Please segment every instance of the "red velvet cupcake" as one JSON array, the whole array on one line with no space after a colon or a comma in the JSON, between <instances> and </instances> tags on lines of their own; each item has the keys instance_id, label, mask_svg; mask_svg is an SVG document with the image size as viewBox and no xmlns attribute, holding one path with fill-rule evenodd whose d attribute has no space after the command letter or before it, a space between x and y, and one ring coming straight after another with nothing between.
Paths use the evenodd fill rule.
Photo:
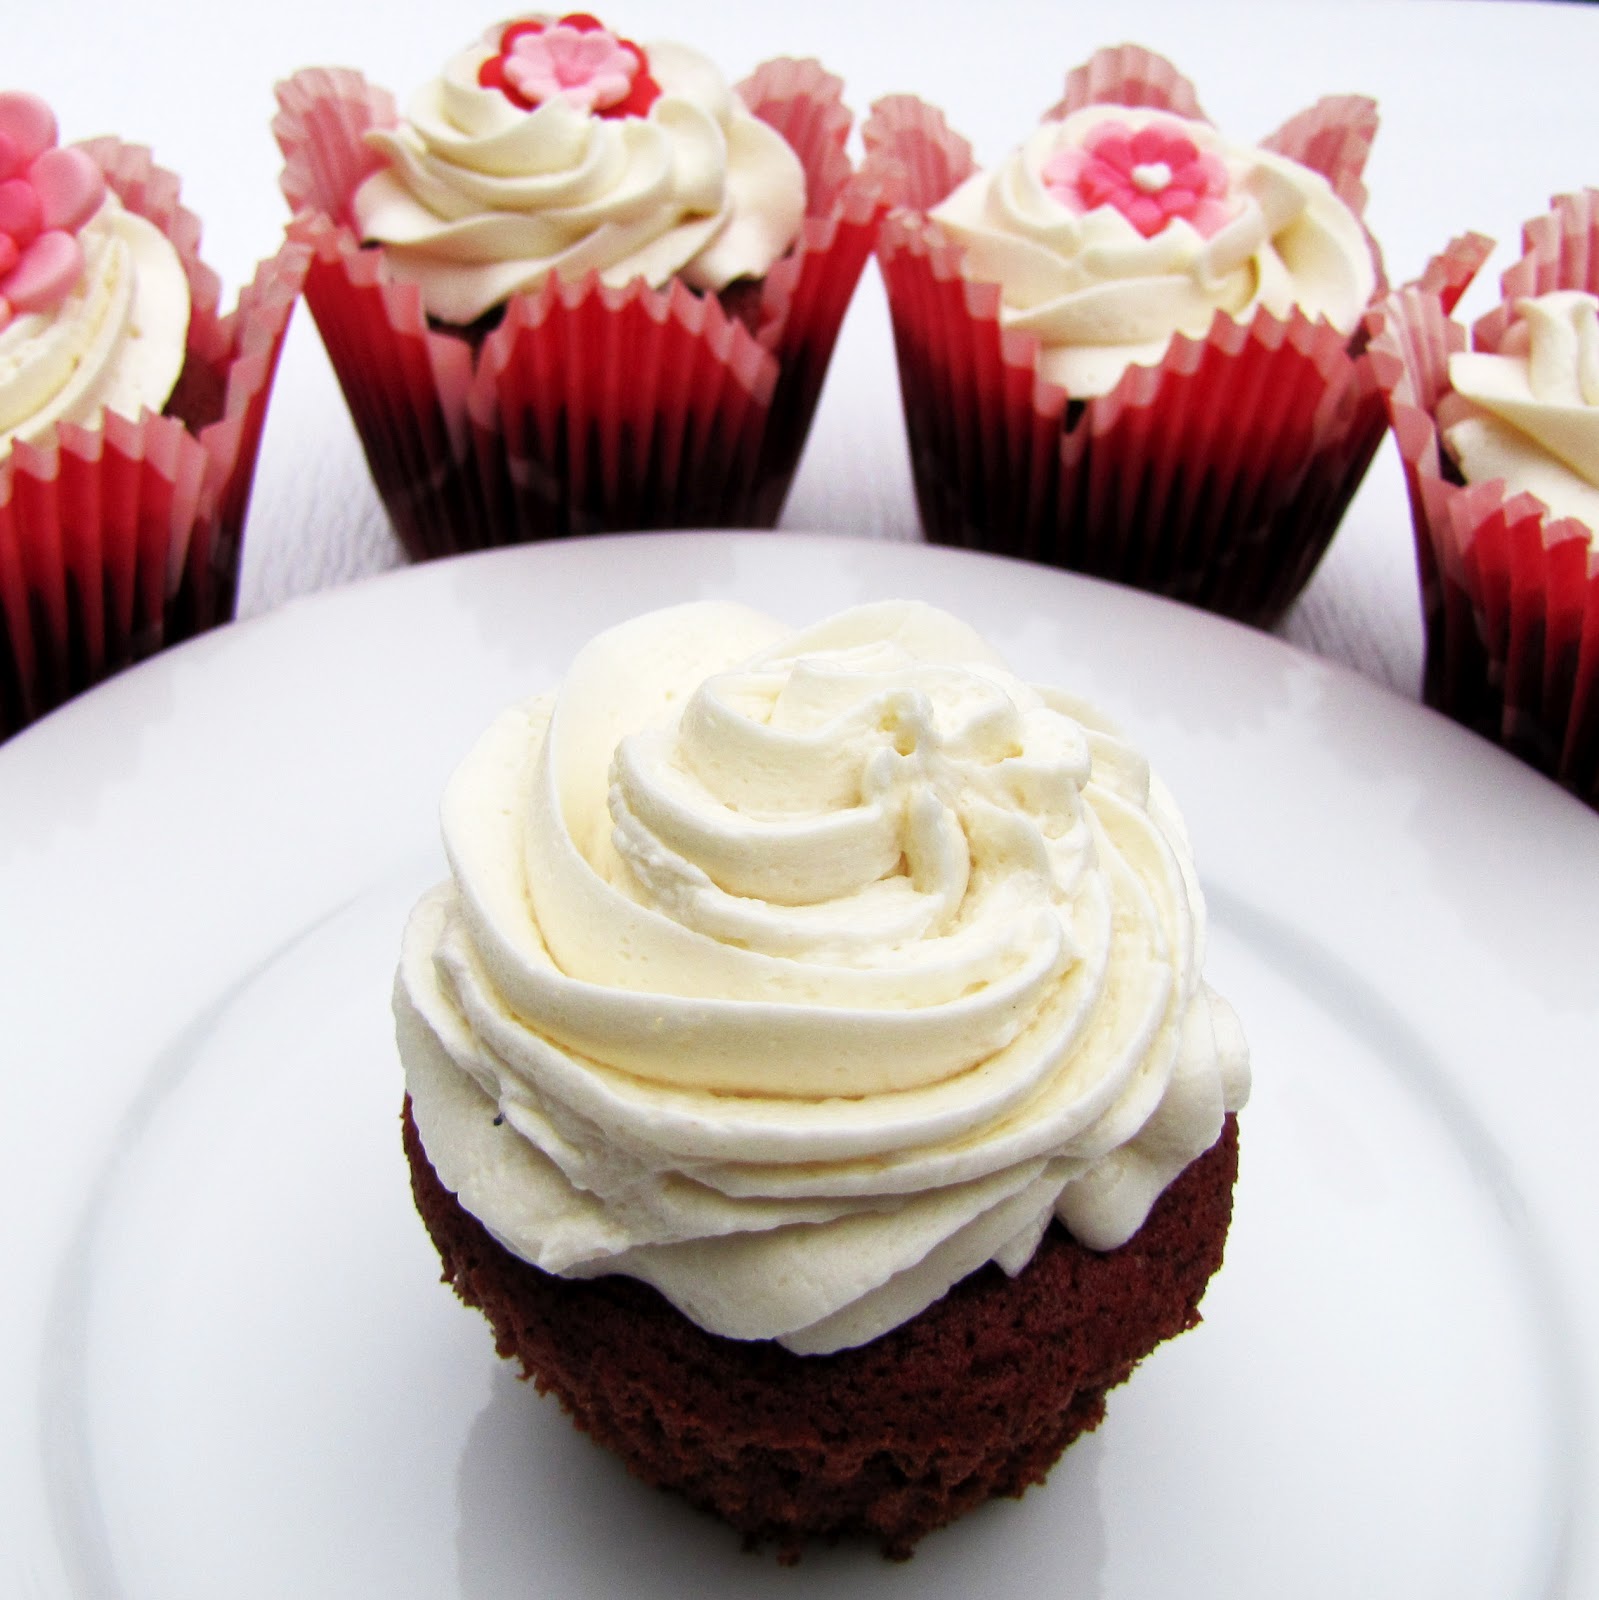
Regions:
<instances>
[{"instance_id":1,"label":"red velvet cupcake","mask_svg":"<svg viewBox=\"0 0 1599 1600\"><path fill-rule=\"evenodd\" d=\"M0 546L0 739L118 669L233 616L246 507L277 358L309 255L289 244L261 266L231 314L218 315L219 279L199 258L200 223L179 202L178 179L153 164L149 151L108 137L62 148L50 108L31 94L0 94Z\"/></svg>"},{"instance_id":2,"label":"red velvet cupcake","mask_svg":"<svg viewBox=\"0 0 1599 1600\"><path fill-rule=\"evenodd\" d=\"M559 690L504 713L451 779L442 810L452 878L422 899L407 926L395 1000L413 1193L452 1285L491 1321L498 1348L631 1467L793 1558L807 1538L863 1532L900 1557L924 1534L997 1494L1019 1494L1105 1412L1105 1397L1158 1343L1192 1326L1226 1239L1249 1064L1235 1017L1203 979L1204 912L1181 819L1142 759L1081 703L1017 680L971 630L934 608L894 602L862 607L797 633L741 607L706 603L654 613L602 634L578 655Z\"/></svg>"},{"instance_id":3,"label":"red velvet cupcake","mask_svg":"<svg viewBox=\"0 0 1599 1600\"><path fill-rule=\"evenodd\" d=\"M1389 407L1410 495L1426 631L1424 700L1550 775L1591 805L1599 806L1599 190L1559 197L1523 230L1523 256L1501 276L1502 302L1467 331L1448 315L1492 246L1478 235L1461 239L1435 264L1430 281L1393 297L1372 347L1387 365Z\"/></svg>"},{"instance_id":4,"label":"red velvet cupcake","mask_svg":"<svg viewBox=\"0 0 1599 1600\"><path fill-rule=\"evenodd\" d=\"M1113 579L1265 626L1295 600L1325 550L1384 432L1383 404L1365 349L1364 314L1383 289L1379 251L1362 224L1362 173L1377 122L1374 103L1351 95L1321 100L1252 150L1226 142L1204 117L1192 85L1161 57L1133 45L1101 51L1068 76L1065 95L1020 149L989 174L939 112L908 95L880 101L864 128L871 160L904 174L906 202L885 221L878 248L892 312L914 476L924 529L931 541L1005 553Z\"/></svg>"},{"instance_id":5,"label":"red velvet cupcake","mask_svg":"<svg viewBox=\"0 0 1599 1600\"><path fill-rule=\"evenodd\" d=\"M275 130L286 161L282 186L295 214L289 234L314 252L306 293L354 417L376 484L406 551L417 558L510 542L617 529L773 525L797 464L839 326L886 205L877 183L853 171L843 149L851 121L838 82L813 61L773 60L730 92L708 60L677 45L638 46L585 14L524 19L494 28L418 95L402 121L390 97L351 71L306 70L281 86Z\"/></svg>"}]
</instances>

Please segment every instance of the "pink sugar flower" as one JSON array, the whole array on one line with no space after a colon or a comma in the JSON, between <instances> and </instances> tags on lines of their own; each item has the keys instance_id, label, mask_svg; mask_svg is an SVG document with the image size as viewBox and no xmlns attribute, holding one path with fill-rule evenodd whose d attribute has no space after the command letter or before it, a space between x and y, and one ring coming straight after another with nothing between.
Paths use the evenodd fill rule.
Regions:
<instances>
[{"instance_id":1,"label":"pink sugar flower","mask_svg":"<svg viewBox=\"0 0 1599 1600\"><path fill-rule=\"evenodd\" d=\"M584 111L610 117L645 115L661 91L649 73L646 55L638 45L616 35L588 13L571 13L550 24L532 18L509 24L500 37L498 53L484 62L477 77L481 86L498 89L522 109L530 110L554 98L563 98Z\"/></svg>"},{"instance_id":2,"label":"pink sugar flower","mask_svg":"<svg viewBox=\"0 0 1599 1600\"><path fill-rule=\"evenodd\" d=\"M18 92L0 92L0 329L18 314L51 310L62 302L82 275L85 258L76 233L101 208L106 185L98 165L82 150L57 147L57 123L49 107L36 96Z\"/></svg>"},{"instance_id":3,"label":"pink sugar flower","mask_svg":"<svg viewBox=\"0 0 1599 1600\"><path fill-rule=\"evenodd\" d=\"M627 98L638 65L608 32L581 32L562 24L541 33L519 37L505 63L506 76L526 98L538 102L561 96L586 110L604 109Z\"/></svg>"},{"instance_id":4,"label":"pink sugar flower","mask_svg":"<svg viewBox=\"0 0 1599 1600\"><path fill-rule=\"evenodd\" d=\"M1121 213L1145 238L1152 238L1178 217L1188 222L1202 237L1211 238L1235 213L1236 207L1229 203L1229 176L1220 157L1202 150L1179 128L1154 122L1135 131L1118 121L1107 121L1092 129L1082 146L1059 150L1042 166L1041 177L1048 194L1070 209L1081 214L1109 204Z\"/></svg>"}]
</instances>

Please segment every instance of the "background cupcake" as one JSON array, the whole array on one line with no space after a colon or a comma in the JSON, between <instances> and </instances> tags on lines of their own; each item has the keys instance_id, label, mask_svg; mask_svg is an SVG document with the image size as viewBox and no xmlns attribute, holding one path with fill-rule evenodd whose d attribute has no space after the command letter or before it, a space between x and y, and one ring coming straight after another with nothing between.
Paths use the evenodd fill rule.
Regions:
<instances>
[{"instance_id":1,"label":"background cupcake","mask_svg":"<svg viewBox=\"0 0 1599 1600\"><path fill-rule=\"evenodd\" d=\"M350 71L306 70L280 87L277 131L295 237L315 252L305 289L361 436L374 479L404 546L415 557L520 540L623 528L769 525L776 520L798 459L836 335L885 205L878 183L853 171L842 149L850 126L839 83L812 61L771 61L731 92L707 59L678 45L641 46L581 14L496 25L417 96L403 121L389 96Z\"/></svg>"},{"instance_id":2,"label":"background cupcake","mask_svg":"<svg viewBox=\"0 0 1599 1600\"><path fill-rule=\"evenodd\" d=\"M1502 302L1467 330L1448 316L1458 294L1488 254L1489 242L1474 235L1456 242L1435 266L1431 281L1396 295L1382 317L1372 350L1389 364L1389 407L1410 494L1426 631L1423 698L1555 778L1592 805L1599 805L1599 190L1561 196L1523 231L1523 255L1501 278Z\"/></svg>"},{"instance_id":3,"label":"background cupcake","mask_svg":"<svg viewBox=\"0 0 1599 1600\"><path fill-rule=\"evenodd\" d=\"M199 223L179 202L177 178L155 166L148 150L106 137L62 148L50 107L32 94L0 93L0 738L121 667L233 615L243 524L272 377L307 255L291 245L260 267L233 314L218 315L219 280L199 259Z\"/></svg>"},{"instance_id":4,"label":"background cupcake","mask_svg":"<svg viewBox=\"0 0 1599 1600\"><path fill-rule=\"evenodd\" d=\"M1377 121L1373 102L1352 96L1323 99L1252 151L1225 141L1204 118L1192 86L1161 56L1129 45L1100 52L1068 76L1065 96L1024 145L993 173L978 173L969 147L930 106L903 95L879 102L864 129L871 157L903 172L907 204L886 219L878 249L890 299L918 502L929 539L1004 552L1127 582L1264 625L1275 620L1300 591L1326 547L1383 433L1382 403L1364 350L1363 315L1384 284L1377 249L1359 220L1366 198L1360 179Z\"/></svg>"}]
</instances>

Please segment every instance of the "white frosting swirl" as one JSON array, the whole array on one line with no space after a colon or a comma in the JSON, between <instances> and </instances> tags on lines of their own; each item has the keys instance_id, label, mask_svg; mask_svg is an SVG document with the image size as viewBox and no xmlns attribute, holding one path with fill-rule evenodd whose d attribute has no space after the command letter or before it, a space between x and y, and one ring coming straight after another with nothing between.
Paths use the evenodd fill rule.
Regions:
<instances>
[{"instance_id":1,"label":"white frosting swirl","mask_svg":"<svg viewBox=\"0 0 1599 1600\"><path fill-rule=\"evenodd\" d=\"M1081 398L1107 393L1130 365L1159 363L1172 336L1204 337L1219 310L1243 321L1260 309L1282 318L1297 308L1312 320L1323 317L1342 332L1353 332L1376 287L1371 247L1358 219L1319 173L1269 151L1232 145L1208 124L1149 109L1096 105L1044 124L994 171L974 174L930 214L964 250L968 274L1001 285L1001 324L1041 340L1040 376ZM1208 235L1179 213L1148 238L1110 201L1081 210L1063 201L1045 180L1046 168L1064 152L1086 150L1113 123L1134 131L1151 127L1185 139L1225 168L1227 220ZM1127 175L1133 187L1154 190L1171 177L1171 168L1152 163Z\"/></svg>"},{"instance_id":2,"label":"white frosting swirl","mask_svg":"<svg viewBox=\"0 0 1599 1600\"><path fill-rule=\"evenodd\" d=\"M101 209L78 233L85 260L81 278L62 303L51 310L17 314L0 332L0 457L19 439L34 441L58 421L92 424L106 408L136 420L144 407L160 412L176 384L185 358L190 302L187 279L174 247L155 226L124 208L109 194Z\"/></svg>"},{"instance_id":3,"label":"white frosting swirl","mask_svg":"<svg viewBox=\"0 0 1599 1600\"><path fill-rule=\"evenodd\" d=\"M737 278L762 276L796 239L805 213L805 177L798 159L782 137L746 109L709 60L682 46L659 42L648 47L649 72L663 91L645 116L602 117L558 97L523 111L498 89L479 86L478 70L497 50L498 29L456 59L411 104L407 123L367 135L389 164L360 186L352 205L362 238L382 244L394 275L419 285L428 314L451 324L466 325L518 292L538 287L552 272L574 281L594 271L612 288L641 276L655 287L678 275L692 288L715 292Z\"/></svg>"},{"instance_id":4,"label":"white frosting swirl","mask_svg":"<svg viewBox=\"0 0 1599 1600\"><path fill-rule=\"evenodd\" d=\"M1231 1009L1202 982L1204 913L1181 820L1143 761L1080 704L1016 680L968 627L930 607L897 601L855 609L797 634L743 607L704 603L653 613L600 636L578 656L560 690L502 715L451 780L442 819L453 879L424 898L408 926L396 995L399 1040L418 1129L439 1176L509 1249L549 1271L579 1277L621 1272L646 1280L708 1330L819 1353L862 1343L911 1317L989 1259L1019 1272L1054 1214L1094 1249L1124 1243L1170 1180L1212 1143L1248 1091L1247 1053Z\"/></svg>"},{"instance_id":5,"label":"white frosting swirl","mask_svg":"<svg viewBox=\"0 0 1599 1600\"><path fill-rule=\"evenodd\" d=\"M1556 517L1575 517L1599 539L1599 297L1580 291L1556 291L1516 302L1517 321L1511 325L1498 353L1461 352L1451 356L1448 370L1453 393L1439 409L1444 439L1469 482L1503 479L1509 493L1529 492L1543 502Z\"/></svg>"}]
</instances>

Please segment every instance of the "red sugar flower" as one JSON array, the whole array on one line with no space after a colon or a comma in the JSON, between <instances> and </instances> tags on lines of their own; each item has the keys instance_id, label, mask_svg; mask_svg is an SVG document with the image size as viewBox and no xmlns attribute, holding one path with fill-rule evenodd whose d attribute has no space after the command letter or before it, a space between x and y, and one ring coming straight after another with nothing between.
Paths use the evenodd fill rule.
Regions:
<instances>
[{"instance_id":1,"label":"red sugar flower","mask_svg":"<svg viewBox=\"0 0 1599 1600\"><path fill-rule=\"evenodd\" d=\"M106 192L101 169L82 150L57 148L57 124L49 106L35 96L18 92L0 92L0 328L7 326L16 314L51 310L67 297L83 271L84 255L75 233L99 210Z\"/></svg>"},{"instance_id":2,"label":"red sugar flower","mask_svg":"<svg viewBox=\"0 0 1599 1600\"><path fill-rule=\"evenodd\" d=\"M557 97L564 98L581 109L607 117L644 116L662 91L649 74L647 57L639 46L612 33L590 14L574 12L551 24L533 18L511 23L501 32L499 52L480 67L477 81L484 87L498 89L524 111Z\"/></svg>"},{"instance_id":3,"label":"red sugar flower","mask_svg":"<svg viewBox=\"0 0 1599 1600\"><path fill-rule=\"evenodd\" d=\"M1083 145L1058 151L1042 166L1041 177L1047 192L1071 210L1083 213L1108 204L1122 213L1144 238L1154 237L1176 218L1187 220L1204 238L1212 237L1236 212L1228 202L1229 178L1221 158L1201 150L1177 127L1153 122L1135 131L1118 121L1106 121L1091 130Z\"/></svg>"}]
</instances>

